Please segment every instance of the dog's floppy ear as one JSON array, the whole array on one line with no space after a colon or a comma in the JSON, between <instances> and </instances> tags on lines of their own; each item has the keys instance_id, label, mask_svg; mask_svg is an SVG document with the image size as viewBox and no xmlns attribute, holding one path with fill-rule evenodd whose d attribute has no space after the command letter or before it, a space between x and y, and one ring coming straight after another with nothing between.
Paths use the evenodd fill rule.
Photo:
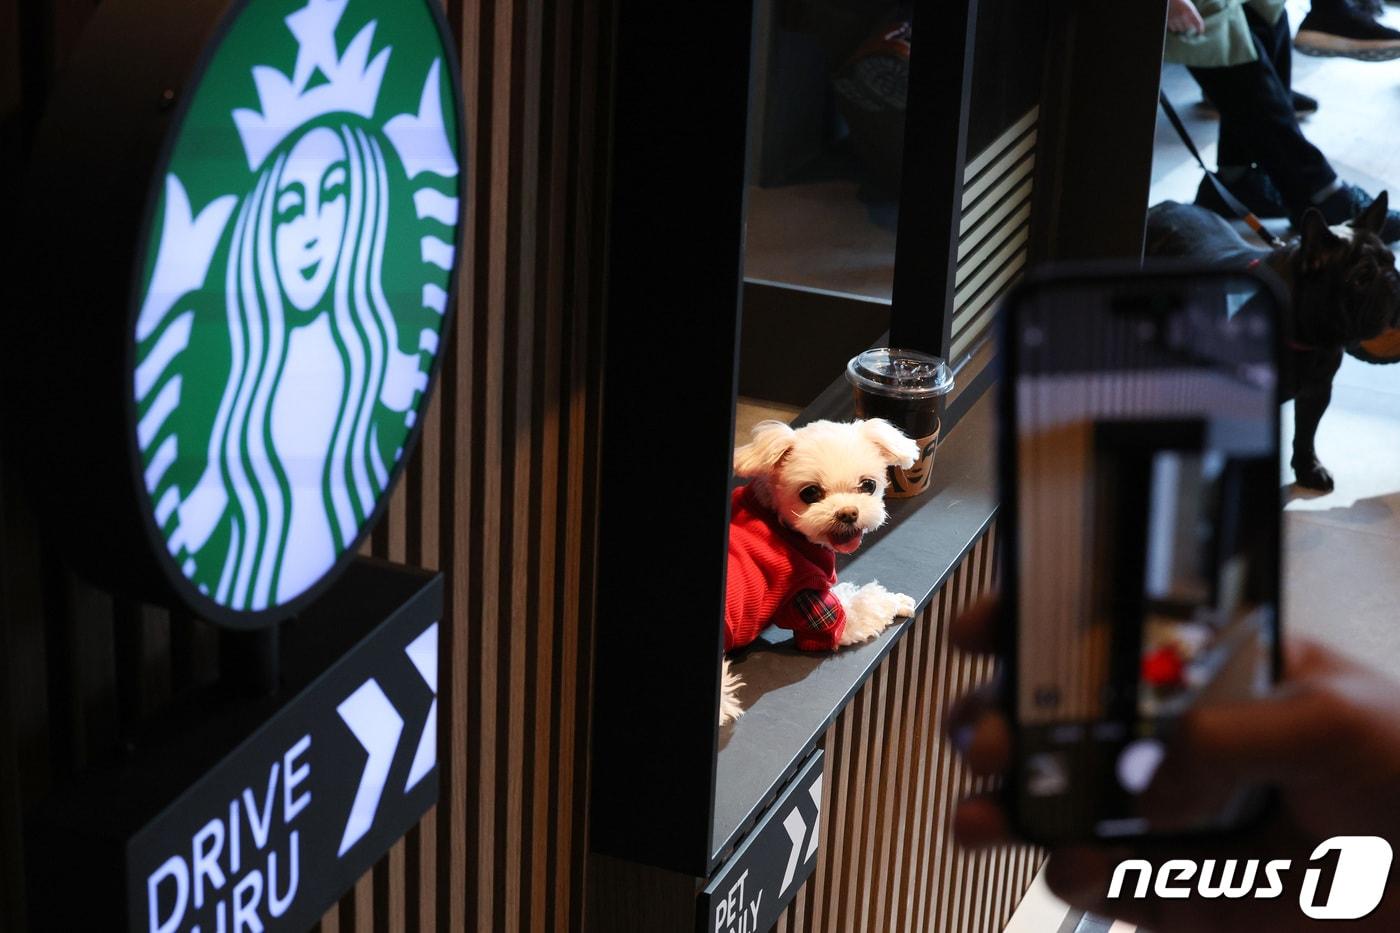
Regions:
<instances>
[{"instance_id":1,"label":"dog's floppy ear","mask_svg":"<svg viewBox=\"0 0 1400 933\"><path fill-rule=\"evenodd\" d=\"M1358 229L1366 230L1379 235L1387 218L1388 212L1388 191L1382 191L1368 208L1351 221L1351 226Z\"/></svg>"},{"instance_id":2,"label":"dog's floppy ear","mask_svg":"<svg viewBox=\"0 0 1400 933\"><path fill-rule=\"evenodd\" d=\"M859 422L859 429L862 436L880 449L887 463L906 469L911 468L919 456L918 444L885 420L876 418Z\"/></svg>"},{"instance_id":3,"label":"dog's floppy ear","mask_svg":"<svg viewBox=\"0 0 1400 933\"><path fill-rule=\"evenodd\" d=\"M1301 237L1300 256L1305 270L1314 271L1321 268L1325 262L1324 251L1338 242L1339 238L1333 233L1322 214L1315 208L1308 208L1303 217L1301 224Z\"/></svg>"},{"instance_id":4,"label":"dog's floppy ear","mask_svg":"<svg viewBox=\"0 0 1400 933\"><path fill-rule=\"evenodd\" d=\"M777 420L764 420L755 425L752 430L750 443L734 450L734 472L737 477L750 478L765 474L773 469L793 447L794 430L788 425Z\"/></svg>"}]
</instances>

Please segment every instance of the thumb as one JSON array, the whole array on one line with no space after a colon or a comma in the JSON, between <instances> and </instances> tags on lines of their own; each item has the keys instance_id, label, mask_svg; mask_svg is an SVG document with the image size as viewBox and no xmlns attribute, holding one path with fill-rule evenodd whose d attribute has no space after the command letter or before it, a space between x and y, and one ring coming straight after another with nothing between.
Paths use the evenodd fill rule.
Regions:
<instances>
[{"instance_id":1,"label":"thumb","mask_svg":"<svg viewBox=\"0 0 1400 933\"><path fill-rule=\"evenodd\" d=\"M1157 823L1186 826L1221 811L1245 785L1291 786L1315 781L1337 766L1340 716L1339 705L1330 701L1329 694L1307 684L1285 685L1264 698L1196 707L1184 716L1163 762L1141 802L1145 812Z\"/></svg>"},{"instance_id":2,"label":"thumb","mask_svg":"<svg viewBox=\"0 0 1400 933\"><path fill-rule=\"evenodd\" d=\"M1340 716L1337 706L1310 685L1285 685L1264 698L1197 707L1183 719L1178 739L1172 746L1173 757L1180 757L1190 773L1208 772L1239 780L1285 784L1324 772L1335 764L1323 751L1334 742Z\"/></svg>"}]
</instances>

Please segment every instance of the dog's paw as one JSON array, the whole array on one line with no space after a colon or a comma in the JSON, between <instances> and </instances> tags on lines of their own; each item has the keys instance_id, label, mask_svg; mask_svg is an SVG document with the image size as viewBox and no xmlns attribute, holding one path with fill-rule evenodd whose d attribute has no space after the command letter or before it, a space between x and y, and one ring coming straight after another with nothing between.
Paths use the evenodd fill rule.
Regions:
<instances>
[{"instance_id":1,"label":"dog's paw","mask_svg":"<svg viewBox=\"0 0 1400 933\"><path fill-rule=\"evenodd\" d=\"M877 635L890 625L898 614L902 604L901 599L908 600L903 594L891 593L877 582L873 581L857 589L851 588L844 592L853 593L848 597L838 592L846 615L845 625L839 644L844 646L862 643ZM850 585L838 583L838 587Z\"/></svg>"},{"instance_id":2,"label":"dog's paw","mask_svg":"<svg viewBox=\"0 0 1400 933\"><path fill-rule=\"evenodd\" d=\"M724 658L722 669L722 686L718 719L720 727L733 722L743 714L743 709L739 702L737 695L738 689L744 686L744 682L731 669L729 658Z\"/></svg>"},{"instance_id":3,"label":"dog's paw","mask_svg":"<svg viewBox=\"0 0 1400 933\"><path fill-rule=\"evenodd\" d=\"M916 609L916 603L912 597L902 594L893 594L896 600L894 613L896 617L911 617L915 615Z\"/></svg>"},{"instance_id":4,"label":"dog's paw","mask_svg":"<svg viewBox=\"0 0 1400 933\"><path fill-rule=\"evenodd\" d=\"M831 593L836 596L841 603L843 607L849 607L854 599L861 590L853 584L848 582L838 582L831 589Z\"/></svg>"},{"instance_id":5,"label":"dog's paw","mask_svg":"<svg viewBox=\"0 0 1400 933\"><path fill-rule=\"evenodd\" d=\"M1336 485L1331 473L1315 458L1305 464L1294 464L1295 477L1298 486L1308 489L1326 492L1332 491Z\"/></svg>"}]
</instances>

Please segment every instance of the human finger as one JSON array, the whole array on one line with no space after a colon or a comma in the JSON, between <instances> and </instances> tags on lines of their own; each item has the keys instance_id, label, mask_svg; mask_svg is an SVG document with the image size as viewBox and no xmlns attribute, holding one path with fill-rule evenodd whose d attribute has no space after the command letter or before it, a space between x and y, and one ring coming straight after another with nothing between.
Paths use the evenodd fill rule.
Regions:
<instances>
[{"instance_id":1,"label":"human finger","mask_svg":"<svg viewBox=\"0 0 1400 933\"><path fill-rule=\"evenodd\" d=\"M1169 775L1178 771L1183 779L1194 782L1213 776L1217 778L1285 783L1312 779L1334 766L1334 760L1327 752L1346 725L1343 708L1327 693L1305 685L1285 685L1273 695L1254 700L1199 706L1183 717L1180 732L1163 766Z\"/></svg>"},{"instance_id":2,"label":"human finger","mask_svg":"<svg viewBox=\"0 0 1400 933\"><path fill-rule=\"evenodd\" d=\"M1358 662L1317 641L1304 637L1294 637L1285 641L1283 648L1283 682L1298 681L1354 671L1359 667Z\"/></svg>"},{"instance_id":3,"label":"human finger","mask_svg":"<svg viewBox=\"0 0 1400 933\"><path fill-rule=\"evenodd\" d=\"M950 642L964 651L988 654L998 653L999 645L998 632L1001 600L996 596L986 596L953 619L949 629Z\"/></svg>"},{"instance_id":4,"label":"human finger","mask_svg":"<svg viewBox=\"0 0 1400 933\"><path fill-rule=\"evenodd\" d=\"M1008 818L1003 807L992 795L977 795L960 801L953 816L952 831L956 842L961 846L973 850L997 846L1009 842L1011 835Z\"/></svg>"},{"instance_id":5,"label":"human finger","mask_svg":"<svg viewBox=\"0 0 1400 933\"><path fill-rule=\"evenodd\" d=\"M996 701L997 688L995 684L986 684L963 696L956 702L944 725L947 734L973 774L980 776L1000 775L1010 768L1012 753L1012 732Z\"/></svg>"},{"instance_id":6,"label":"human finger","mask_svg":"<svg viewBox=\"0 0 1400 933\"><path fill-rule=\"evenodd\" d=\"M966 742L961 739L965 736L970 736L970 731L983 716L998 710L997 689L994 684L988 683L977 687L956 699L944 722L945 731L963 751L966 746Z\"/></svg>"}]
</instances>

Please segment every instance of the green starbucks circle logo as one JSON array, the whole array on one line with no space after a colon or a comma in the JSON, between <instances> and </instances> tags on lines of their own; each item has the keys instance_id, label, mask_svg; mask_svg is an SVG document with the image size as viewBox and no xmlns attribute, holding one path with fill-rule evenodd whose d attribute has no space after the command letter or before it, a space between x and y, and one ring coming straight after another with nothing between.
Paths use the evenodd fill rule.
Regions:
<instances>
[{"instance_id":1,"label":"green starbucks circle logo","mask_svg":"<svg viewBox=\"0 0 1400 933\"><path fill-rule=\"evenodd\" d=\"M230 23L206 64L171 143L145 249L133 333L135 433L150 513L168 552L187 581L221 608L258 613L287 603L317 584L359 539L404 455L433 367L446 314L460 208L456 93L437 20L427 3L395 0L251 0Z\"/></svg>"}]
</instances>

